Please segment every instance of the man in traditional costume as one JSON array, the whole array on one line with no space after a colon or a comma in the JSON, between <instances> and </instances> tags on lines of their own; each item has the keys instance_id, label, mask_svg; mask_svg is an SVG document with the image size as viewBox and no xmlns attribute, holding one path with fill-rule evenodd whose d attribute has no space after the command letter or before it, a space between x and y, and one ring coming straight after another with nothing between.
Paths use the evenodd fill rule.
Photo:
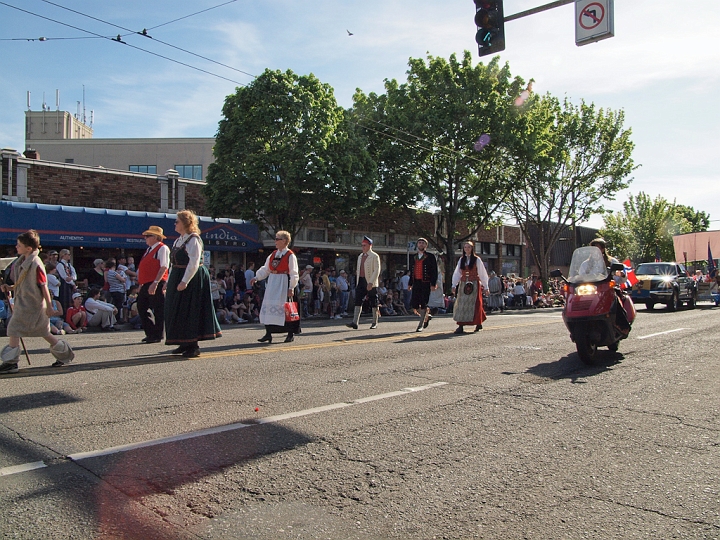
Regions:
<instances>
[{"instance_id":1,"label":"man in traditional costume","mask_svg":"<svg viewBox=\"0 0 720 540\"><path fill-rule=\"evenodd\" d=\"M137 307L143 329L145 333L145 337L142 341L149 344L162 342L164 330L164 313L165 297L163 293L163 289L168 277L170 249L161 241L166 238L161 227L152 225L143 234L148 247L139 264L137 276L140 287L137 300Z\"/></svg>"},{"instance_id":2,"label":"man in traditional costume","mask_svg":"<svg viewBox=\"0 0 720 540\"><path fill-rule=\"evenodd\" d=\"M424 238L417 239L417 254L413 257L410 275L411 305L413 309L419 310L420 318L416 331L420 332L427 327L431 318L427 305L430 297L430 292L437 288L438 269L437 265L437 261L434 255L426 251L429 242Z\"/></svg>"},{"instance_id":3,"label":"man in traditional costume","mask_svg":"<svg viewBox=\"0 0 720 540\"><path fill-rule=\"evenodd\" d=\"M377 328L379 316L379 311L377 290L381 268L379 255L372 250L373 240L367 236L364 236L361 245L362 252L358 257L356 279L356 287L354 299L354 311L353 322L346 325L348 327L354 329L358 329L359 321L362 310L363 301L367 298L368 302L373 314L373 321L369 329Z\"/></svg>"}]
</instances>

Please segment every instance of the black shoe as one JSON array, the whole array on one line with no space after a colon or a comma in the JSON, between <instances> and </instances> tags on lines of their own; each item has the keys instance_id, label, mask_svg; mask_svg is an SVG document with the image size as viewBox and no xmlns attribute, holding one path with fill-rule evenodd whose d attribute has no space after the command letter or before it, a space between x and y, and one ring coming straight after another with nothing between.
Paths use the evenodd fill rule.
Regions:
<instances>
[{"instance_id":1,"label":"black shoe","mask_svg":"<svg viewBox=\"0 0 720 540\"><path fill-rule=\"evenodd\" d=\"M200 357L200 349L197 347L191 347L193 348L189 348L182 352L182 356L190 358Z\"/></svg>"},{"instance_id":2,"label":"black shoe","mask_svg":"<svg viewBox=\"0 0 720 540\"><path fill-rule=\"evenodd\" d=\"M258 342L262 342L261 343L265 342L272 343L272 335L268 333L258 340Z\"/></svg>"},{"instance_id":3,"label":"black shoe","mask_svg":"<svg viewBox=\"0 0 720 540\"><path fill-rule=\"evenodd\" d=\"M152 344L161 342L163 340L160 338L146 338L141 341L147 344Z\"/></svg>"},{"instance_id":4,"label":"black shoe","mask_svg":"<svg viewBox=\"0 0 720 540\"><path fill-rule=\"evenodd\" d=\"M458 328L453 332L456 334L462 334L464 333L464 329L463 326L458 326Z\"/></svg>"},{"instance_id":5,"label":"black shoe","mask_svg":"<svg viewBox=\"0 0 720 540\"><path fill-rule=\"evenodd\" d=\"M292 342L294 341L294 337L293 335L289 335L285 338L284 342L287 343Z\"/></svg>"},{"instance_id":6,"label":"black shoe","mask_svg":"<svg viewBox=\"0 0 720 540\"><path fill-rule=\"evenodd\" d=\"M371 331L372 329L376 329L377 328L377 324L376 323L372 323L370 327Z\"/></svg>"},{"instance_id":7,"label":"black shoe","mask_svg":"<svg viewBox=\"0 0 720 540\"><path fill-rule=\"evenodd\" d=\"M347 327L353 329L357 330L358 329L358 325L353 322L353 323L346 324Z\"/></svg>"},{"instance_id":8,"label":"black shoe","mask_svg":"<svg viewBox=\"0 0 720 540\"><path fill-rule=\"evenodd\" d=\"M170 352L170 354L180 354L184 353L187 349L187 346L183 345L180 345L180 346Z\"/></svg>"},{"instance_id":9,"label":"black shoe","mask_svg":"<svg viewBox=\"0 0 720 540\"><path fill-rule=\"evenodd\" d=\"M140 341L144 343L147 342L149 338L147 337L144 338Z\"/></svg>"},{"instance_id":10,"label":"black shoe","mask_svg":"<svg viewBox=\"0 0 720 540\"><path fill-rule=\"evenodd\" d=\"M51 367L62 367L66 364L58 360L51 365Z\"/></svg>"},{"instance_id":11,"label":"black shoe","mask_svg":"<svg viewBox=\"0 0 720 540\"><path fill-rule=\"evenodd\" d=\"M302 331L299 327L296 332L295 330L295 334L298 335L302 334Z\"/></svg>"},{"instance_id":12,"label":"black shoe","mask_svg":"<svg viewBox=\"0 0 720 540\"><path fill-rule=\"evenodd\" d=\"M18 372L19 371L17 363L3 363L0 367L0 374L13 374Z\"/></svg>"},{"instance_id":13,"label":"black shoe","mask_svg":"<svg viewBox=\"0 0 720 540\"><path fill-rule=\"evenodd\" d=\"M430 320L432 320L432 315L429 315L427 319L425 320L423 324L423 328L427 328L429 324Z\"/></svg>"},{"instance_id":14,"label":"black shoe","mask_svg":"<svg viewBox=\"0 0 720 540\"><path fill-rule=\"evenodd\" d=\"M478 324L480 325L476 325L474 332L477 332L483 329L482 324Z\"/></svg>"}]
</instances>

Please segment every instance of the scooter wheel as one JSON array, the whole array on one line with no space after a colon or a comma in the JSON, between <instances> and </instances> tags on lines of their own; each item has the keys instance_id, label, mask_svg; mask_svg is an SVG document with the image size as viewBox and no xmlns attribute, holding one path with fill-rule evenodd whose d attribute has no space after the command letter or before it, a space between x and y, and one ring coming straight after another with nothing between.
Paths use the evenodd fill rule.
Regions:
<instances>
[{"instance_id":1,"label":"scooter wheel","mask_svg":"<svg viewBox=\"0 0 720 540\"><path fill-rule=\"evenodd\" d=\"M593 365L595 361L597 350L597 344L590 342L587 336L580 336L576 338L576 348L579 356L582 362L588 365Z\"/></svg>"}]
</instances>

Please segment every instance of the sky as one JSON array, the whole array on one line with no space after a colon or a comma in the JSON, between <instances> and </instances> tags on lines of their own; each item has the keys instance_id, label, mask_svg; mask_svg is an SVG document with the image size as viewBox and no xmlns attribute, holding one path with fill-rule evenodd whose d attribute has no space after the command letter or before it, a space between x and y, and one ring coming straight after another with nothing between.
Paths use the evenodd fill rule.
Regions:
<instances>
[{"instance_id":1,"label":"sky","mask_svg":"<svg viewBox=\"0 0 720 540\"><path fill-rule=\"evenodd\" d=\"M24 149L24 118L29 90L31 110L42 110L43 98L49 110L56 110L56 89L60 94L60 108L93 120L94 138L173 137L211 137L216 134L224 99L268 68L313 74L333 87L339 105L350 108L355 90L383 93L385 79L405 80L409 58L444 57L470 50L478 63L491 57L477 57L473 0L101 0L0 0L0 148ZM638 167L629 188L605 205L612 210L622 210L622 202L642 191L710 214L712 230L720 229L720 175L715 161L720 149L717 139L720 117L716 92L720 85L720 11L717 0L614 0L614 37L580 47L575 45L575 6L571 4L505 23L506 50L498 55L515 76L535 80L534 91L625 112L625 127L632 129L633 158ZM545 4L550 0L504 0L505 16ZM603 219L595 216L586 225L600 227ZM124 43L107 39L119 35ZM150 38L138 34L145 28Z\"/></svg>"}]
</instances>

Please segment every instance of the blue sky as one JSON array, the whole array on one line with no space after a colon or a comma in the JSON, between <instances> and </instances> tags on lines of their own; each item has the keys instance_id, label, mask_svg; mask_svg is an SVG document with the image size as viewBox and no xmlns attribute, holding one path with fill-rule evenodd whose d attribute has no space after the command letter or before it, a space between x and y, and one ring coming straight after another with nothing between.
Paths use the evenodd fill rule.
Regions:
<instances>
[{"instance_id":1,"label":"blue sky","mask_svg":"<svg viewBox=\"0 0 720 540\"><path fill-rule=\"evenodd\" d=\"M175 19L221 4L229 0L102 0L52 0L56 4L137 32L146 27L153 39L131 34L123 38L128 46L106 39L52 39L127 34L125 30L73 13L43 0L0 0L0 146L23 150L26 92L30 90L32 110L41 110L43 99L55 111L55 90L60 90L60 109L76 113L85 88L85 112L94 111L94 133L97 138L148 137L214 137L225 97L244 84L267 68L314 74L334 88L337 102L348 108L355 90L382 92L384 78L404 80L408 58L476 51L473 0L241 0L165 25ZM636 163L641 165L630 188L607 206L617 210L630 193L646 191L711 214L711 229L720 229L720 181L717 164L720 117L716 94L720 81L720 12L717 0L615 0L615 37L578 48L574 42L574 8L571 4L506 24L506 50L499 55L515 75L536 80L534 91L626 111L626 126L632 128ZM549 0L504 0L506 16L543 4ZM222 79L130 47L138 47L215 74ZM156 42L160 40L236 69L230 69ZM74 29L10 8L5 3L78 28ZM595 218L590 225L601 226L602 220Z\"/></svg>"}]
</instances>

